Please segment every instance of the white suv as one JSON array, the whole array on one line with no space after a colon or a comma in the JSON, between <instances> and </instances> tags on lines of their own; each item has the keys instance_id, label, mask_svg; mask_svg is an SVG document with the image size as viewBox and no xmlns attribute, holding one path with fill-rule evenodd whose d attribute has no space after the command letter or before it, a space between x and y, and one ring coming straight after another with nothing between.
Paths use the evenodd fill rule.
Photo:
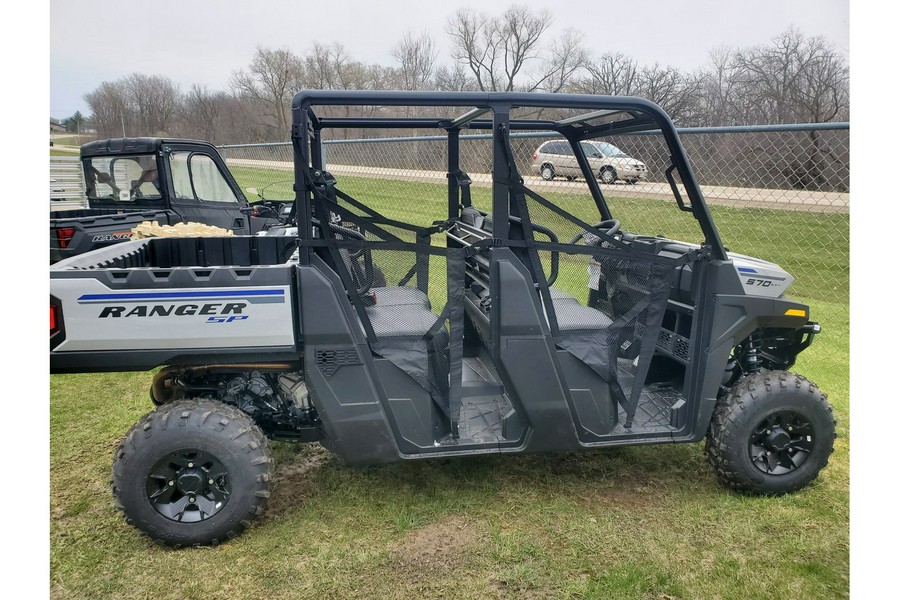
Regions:
<instances>
[{"instance_id":1,"label":"white suv","mask_svg":"<svg viewBox=\"0 0 900 600\"><path fill-rule=\"evenodd\" d=\"M596 141L582 141L581 143L592 171L602 183L611 184L618 180L623 180L630 184L646 178L647 169L644 163L631 157L612 144ZM557 176L563 176L570 179L583 175L571 146L566 140L551 140L540 145L533 155L531 167L532 172L541 175L543 179L550 181Z\"/></svg>"}]
</instances>

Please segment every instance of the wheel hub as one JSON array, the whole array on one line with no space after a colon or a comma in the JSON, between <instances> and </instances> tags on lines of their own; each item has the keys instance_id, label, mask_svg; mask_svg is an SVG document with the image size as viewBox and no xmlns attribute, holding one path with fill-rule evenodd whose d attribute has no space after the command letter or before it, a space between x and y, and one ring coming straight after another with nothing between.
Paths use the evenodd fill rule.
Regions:
<instances>
[{"instance_id":1,"label":"wheel hub","mask_svg":"<svg viewBox=\"0 0 900 600\"><path fill-rule=\"evenodd\" d=\"M177 476L177 482L178 490L185 494L203 492L207 485L207 480L201 470L196 468L190 468L188 469L182 469Z\"/></svg>"},{"instance_id":2,"label":"wheel hub","mask_svg":"<svg viewBox=\"0 0 900 600\"><path fill-rule=\"evenodd\" d=\"M782 475L792 472L804 463L813 449L815 441L815 433L809 419L800 413L792 410L782 410L770 414L759 423L751 435L748 446L751 461L757 469L769 475Z\"/></svg>"},{"instance_id":3,"label":"wheel hub","mask_svg":"<svg viewBox=\"0 0 900 600\"><path fill-rule=\"evenodd\" d=\"M771 450L780 451L786 450L790 446L791 440L790 435L784 430L780 428L776 428L766 437L765 444L766 447Z\"/></svg>"},{"instance_id":4,"label":"wheel hub","mask_svg":"<svg viewBox=\"0 0 900 600\"><path fill-rule=\"evenodd\" d=\"M170 453L158 460L148 473L145 487L148 499L155 510L164 517L177 522L199 522L214 516L227 504L231 490L231 481L228 473L218 458L211 453L194 449L186 449Z\"/></svg>"}]
</instances>

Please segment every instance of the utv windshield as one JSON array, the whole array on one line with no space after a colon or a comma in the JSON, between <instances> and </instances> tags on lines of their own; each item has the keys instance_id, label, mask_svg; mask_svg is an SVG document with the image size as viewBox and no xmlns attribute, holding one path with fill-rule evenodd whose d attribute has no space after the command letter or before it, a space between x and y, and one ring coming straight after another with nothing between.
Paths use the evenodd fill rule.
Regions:
<instances>
[{"instance_id":1,"label":"utv windshield","mask_svg":"<svg viewBox=\"0 0 900 600\"><path fill-rule=\"evenodd\" d=\"M157 160L154 154L88 158L84 160L84 171L87 197L91 199L100 199L127 202L142 200L158 200L162 199Z\"/></svg>"}]
</instances>

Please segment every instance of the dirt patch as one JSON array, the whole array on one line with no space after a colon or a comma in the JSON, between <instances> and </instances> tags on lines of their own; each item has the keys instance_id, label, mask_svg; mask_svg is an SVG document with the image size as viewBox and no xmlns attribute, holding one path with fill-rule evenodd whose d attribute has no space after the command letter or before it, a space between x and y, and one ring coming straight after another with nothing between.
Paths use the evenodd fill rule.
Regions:
<instances>
[{"instance_id":1,"label":"dirt patch","mask_svg":"<svg viewBox=\"0 0 900 600\"><path fill-rule=\"evenodd\" d=\"M315 445L309 445L304 448L304 453L290 460L277 465L274 477L274 486L267 505L265 520L274 518L299 505L303 498L309 495L313 488L313 481L316 473L322 465L334 459L333 455L321 446Z\"/></svg>"},{"instance_id":2,"label":"dirt patch","mask_svg":"<svg viewBox=\"0 0 900 600\"><path fill-rule=\"evenodd\" d=\"M399 570L419 573L426 572L444 572L452 570L464 562L468 551L486 538L475 524L461 517L454 517L448 520L430 524L410 531L390 551L390 567Z\"/></svg>"},{"instance_id":3,"label":"dirt patch","mask_svg":"<svg viewBox=\"0 0 900 600\"><path fill-rule=\"evenodd\" d=\"M596 488L586 493L580 493L573 498L578 505L585 508L595 508L599 506L612 508L633 509L644 509L660 505L664 500L663 486L657 482L647 481L624 481L613 486Z\"/></svg>"}]
</instances>

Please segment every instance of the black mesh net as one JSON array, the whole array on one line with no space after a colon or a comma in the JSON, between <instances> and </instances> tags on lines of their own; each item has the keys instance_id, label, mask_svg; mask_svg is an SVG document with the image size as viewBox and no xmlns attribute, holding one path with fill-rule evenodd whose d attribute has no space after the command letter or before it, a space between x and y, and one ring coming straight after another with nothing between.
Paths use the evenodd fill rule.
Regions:
<instances>
[{"instance_id":1,"label":"black mesh net","mask_svg":"<svg viewBox=\"0 0 900 600\"><path fill-rule=\"evenodd\" d=\"M432 244L432 237L446 227L445 222L423 227L388 218L334 188L334 181L325 173L315 194L316 240L310 242L339 275L344 284L373 352L386 359L405 372L430 393L434 401L453 423L459 416L462 358L464 251Z\"/></svg>"},{"instance_id":2,"label":"black mesh net","mask_svg":"<svg viewBox=\"0 0 900 600\"><path fill-rule=\"evenodd\" d=\"M636 251L617 236L614 223L589 223L528 190L520 188L516 193L518 220L526 245L549 325L557 345L582 361L609 383L613 396L626 411L626 427L631 425L653 355L674 276L676 261Z\"/></svg>"}]
</instances>

